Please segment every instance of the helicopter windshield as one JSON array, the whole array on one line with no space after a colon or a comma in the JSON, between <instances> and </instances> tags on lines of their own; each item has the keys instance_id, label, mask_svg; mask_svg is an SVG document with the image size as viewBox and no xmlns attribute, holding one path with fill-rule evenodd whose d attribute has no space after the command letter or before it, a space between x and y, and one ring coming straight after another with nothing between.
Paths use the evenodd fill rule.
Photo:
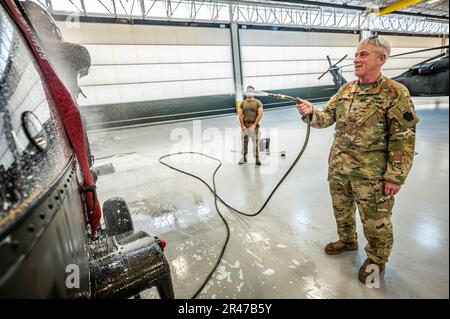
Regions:
<instances>
[{"instance_id":1,"label":"helicopter windshield","mask_svg":"<svg viewBox=\"0 0 450 319\"><path fill-rule=\"evenodd\" d=\"M40 198L60 174L69 161L71 154L64 131L54 110L46 95L43 82L38 72L33 58L25 42L4 9L0 5L0 240L8 227L19 220L33 203Z\"/></svg>"}]
</instances>

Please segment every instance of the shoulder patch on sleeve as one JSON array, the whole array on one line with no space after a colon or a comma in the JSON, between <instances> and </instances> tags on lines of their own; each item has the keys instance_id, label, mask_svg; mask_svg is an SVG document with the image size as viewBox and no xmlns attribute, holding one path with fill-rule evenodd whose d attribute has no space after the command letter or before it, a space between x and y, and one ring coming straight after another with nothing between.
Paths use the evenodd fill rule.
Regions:
<instances>
[{"instance_id":1,"label":"shoulder patch on sleeve","mask_svg":"<svg viewBox=\"0 0 450 319\"><path fill-rule=\"evenodd\" d=\"M416 114L413 108L406 106L408 105L402 104L398 104L389 110L388 115L391 118L395 118L403 127L410 128L416 125L419 121L419 119Z\"/></svg>"},{"instance_id":2,"label":"shoulder patch on sleeve","mask_svg":"<svg viewBox=\"0 0 450 319\"><path fill-rule=\"evenodd\" d=\"M403 117L406 121L410 122L414 120L414 114L413 116L412 112L408 111L403 114Z\"/></svg>"}]
</instances>

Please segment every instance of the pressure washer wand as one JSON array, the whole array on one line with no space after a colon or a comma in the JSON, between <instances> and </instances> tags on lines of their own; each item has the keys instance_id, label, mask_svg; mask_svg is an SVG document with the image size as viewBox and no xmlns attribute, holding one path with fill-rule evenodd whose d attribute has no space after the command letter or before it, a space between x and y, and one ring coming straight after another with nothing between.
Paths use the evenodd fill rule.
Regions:
<instances>
[{"instance_id":1,"label":"pressure washer wand","mask_svg":"<svg viewBox=\"0 0 450 319\"><path fill-rule=\"evenodd\" d=\"M291 100L295 102L296 102L296 98L294 98L294 97L282 94L274 93L267 93L269 97L270 96L273 97L277 99L284 100Z\"/></svg>"},{"instance_id":2,"label":"pressure washer wand","mask_svg":"<svg viewBox=\"0 0 450 319\"><path fill-rule=\"evenodd\" d=\"M220 251L219 257L201 285L194 294L192 298L196 298L203 290L210 280L221 262L230 238L230 227L227 221L220 211L218 204L220 202L230 210L240 215L251 217L259 215L264 209L271 199L279 187L287 177L304 154L308 144L310 133L310 118L306 117L307 128L304 143L296 158L269 194L260 208L255 213L248 213L240 211L229 204L217 194L216 179L216 174L222 165L222 163L220 159L198 152L191 151L185 152L181 152L164 155L159 158L159 162L169 168L194 178L203 183L211 192L214 196L214 202L217 213L225 225L226 231L226 237L224 242ZM212 175L213 186L211 187L205 180L198 176L173 166L163 161L163 159L173 156L182 154L195 154L206 157L217 162L218 164ZM290 100L296 102L295 98L291 96L281 94L262 92L265 96L269 96L283 100Z\"/></svg>"}]
</instances>

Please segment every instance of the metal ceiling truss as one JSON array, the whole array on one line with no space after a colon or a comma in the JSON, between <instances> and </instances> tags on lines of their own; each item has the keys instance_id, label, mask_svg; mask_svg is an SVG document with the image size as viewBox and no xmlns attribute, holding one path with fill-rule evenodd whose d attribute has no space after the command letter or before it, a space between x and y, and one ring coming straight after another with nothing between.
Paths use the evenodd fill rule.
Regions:
<instances>
[{"instance_id":1,"label":"metal ceiling truss","mask_svg":"<svg viewBox=\"0 0 450 319\"><path fill-rule=\"evenodd\" d=\"M417 34L449 35L449 24L447 20L441 19L433 19L410 15L392 14L381 16L371 25L366 12L352 8L345 8L283 3L272 1L262 1L192 0L33 0L47 9L51 14L73 16L126 18L131 19L224 23L236 22L243 25L255 25L304 28L309 29L326 29L355 31L371 29L372 31Z\"/></svg>"}]
</instances>

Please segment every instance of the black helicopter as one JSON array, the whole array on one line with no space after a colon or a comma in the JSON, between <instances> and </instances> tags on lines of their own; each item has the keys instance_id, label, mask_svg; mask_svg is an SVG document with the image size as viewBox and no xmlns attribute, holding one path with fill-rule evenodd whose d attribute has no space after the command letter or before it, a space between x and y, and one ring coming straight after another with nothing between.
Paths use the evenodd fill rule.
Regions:
<instances>
[{"instance_id":1,"label":"black helicopter","mask_svg":"<svg viewBox=\"0 0 450 319\"><path fill-rule=\"evenodd\" d=\"M79 90L78 79L88 73L91 61L88 50L79 45L65 42L51 16L31 1L4 0L0 2L0 228L0 298L139 298L142 291L155 287L162 299L173 299L174 295L169 264L164 253L165 241L141 231L135 230L126 201L118 196L106 199L101 210L96 191L96 179L84 125L76 103L76 96L83 93Z\"/></svg>"},{"instance_id":2,"label":"black helicopter","mask_svg":"<svg viewBox=\"0 0 450 319\"><path fill-rule=\"evenodd\" d=\"M405 72L393 78L392 79L406 86L412 96L449 96L449 46L441 46L392 55L390 58L417 53L421 52L446 49L445 52L439 54L433 57L420 62L412 66ZM341 73L342 68L351 65L338 66L347 56L342 57L338 62L332 64L330 57L327 54L327 58L330 66L328 70L321 74L318 79L321 79L328 71L332 76L336 91L347 81Z\"/></svg>"}]
</instances>

